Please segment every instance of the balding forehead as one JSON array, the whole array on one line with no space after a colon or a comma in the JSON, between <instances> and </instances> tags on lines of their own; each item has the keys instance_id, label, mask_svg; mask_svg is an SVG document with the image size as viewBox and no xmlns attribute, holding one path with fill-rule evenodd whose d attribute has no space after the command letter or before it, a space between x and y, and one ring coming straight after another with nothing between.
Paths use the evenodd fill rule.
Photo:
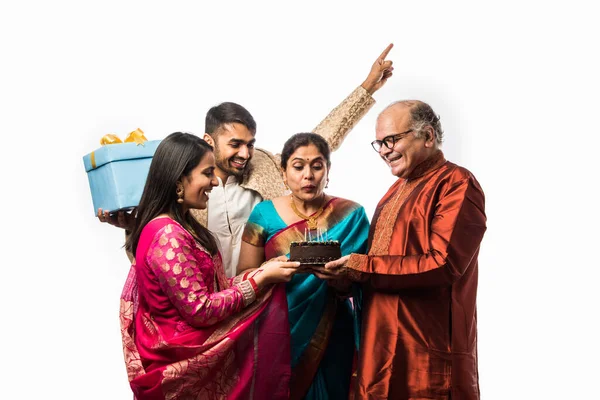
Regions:
<instances>
[{"instance_id":1,"label":"balding forehead","mask_svg":"<svg viewBox=\"0 0 600 400\"><path fill-rule=\"evenodd\" d=\"M383 111L379 116L376 122L376 137L380 139L386 136L403 132L411 128L411 116L410 109L405 106L395 105Z\"/></svg>"},{"instance_id":2,"label":"balding forehead","mask_svg":"<svg viewBox=\"0 0 600 400\"><path fill-rule=\"evenodd\" d=\"M380 114L387 113L406 112L406 111L411 109L417 106L418 105L423 104L421 101L417 100L402 100L404 101L399 101L391 104Z\"/></svg>"},{"instance_id":3,"label":"balding forehead","mask_svg":"<svg viewBox=\"0 0 600 400\"><path fill-rule=\"evenodd\" d=\"M388 121L393 120L397 122L405 121L406 120L410 120L410 106L405 103L396 103L389 106L381 112L376 122L380 123L384 121Z\"/></svg>"}]
</instances>

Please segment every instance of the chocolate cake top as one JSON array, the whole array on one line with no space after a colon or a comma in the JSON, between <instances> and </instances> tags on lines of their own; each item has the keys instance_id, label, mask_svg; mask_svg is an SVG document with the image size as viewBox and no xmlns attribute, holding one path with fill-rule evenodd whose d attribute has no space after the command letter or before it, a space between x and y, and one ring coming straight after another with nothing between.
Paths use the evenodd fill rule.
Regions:
<instances>
[{"instance_id":1,"label":"chocolate cake top","mask_svg":"<svg viewBox=\"0 0 600 400\"><path fill-rule=\"evenodd\" d=\"M327 241L313 241L291 242L290 247L303 246L324 246L322 245L329 246L340 246L340 245L339 241L335 240L331 240Z\"/></svg>"}]
</instances>

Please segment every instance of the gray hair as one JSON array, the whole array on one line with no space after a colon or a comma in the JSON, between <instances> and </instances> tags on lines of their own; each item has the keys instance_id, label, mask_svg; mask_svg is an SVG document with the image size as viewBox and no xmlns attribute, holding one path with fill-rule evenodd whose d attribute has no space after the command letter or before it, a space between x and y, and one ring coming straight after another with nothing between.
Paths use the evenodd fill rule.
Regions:
<instances>
[{"instance_id":1,"label":"gray hair","mask_svg":"<svg viewBox=\"0 0 600 400\"><path fill-rule=\"evenodd\" d=\"M441 125L440 118L427 103L417 100L406 100L393 103L389 107L397 104L401 104L409 108L412 124L411 128L414 132L415 137L420 138L424 137L424 130L427 126L431 126L435 132L436 142L439 146L443 141L443 135L444 133Z\"/></svg>"}]
</instances>

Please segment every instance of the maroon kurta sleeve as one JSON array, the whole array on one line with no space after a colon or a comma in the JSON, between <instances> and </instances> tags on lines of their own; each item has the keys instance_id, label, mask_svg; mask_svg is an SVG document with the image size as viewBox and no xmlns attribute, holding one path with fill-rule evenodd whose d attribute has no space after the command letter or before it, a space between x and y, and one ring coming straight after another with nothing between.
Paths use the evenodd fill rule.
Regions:
<instances>
[{"instance_id":1,"label":"maroon kurta sleeve","mask_svg":"<svg viewBox=\"0 0 600 400\"><path fill-rule=\"evenodd\" d=\"M473 178L465 178L453 184L439 199L428 232L422 233L429 236L429 250L422 254L392 255L366 255L352 254L347 265L351 270L351 276L356 276L356 272L366 273L371 285L377 289L391 290L416 287L450 285L462 275L477 253L486 228L486 218L484 210L484 195L478 183ZM396 226L396 229L406 229L401 221L402 226Z\"/></svg>"}]
</instances>

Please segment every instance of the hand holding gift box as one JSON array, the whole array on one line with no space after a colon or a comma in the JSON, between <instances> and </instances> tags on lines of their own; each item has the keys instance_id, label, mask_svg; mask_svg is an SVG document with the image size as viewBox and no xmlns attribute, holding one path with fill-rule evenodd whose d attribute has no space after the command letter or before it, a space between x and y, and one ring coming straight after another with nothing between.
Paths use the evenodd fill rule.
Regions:
<instances>
[{"instance_id":1,"label":"hand holding gift box","mask_svg":"<svg viewBox=\"0 0 600 400\"><path fill-rule=\"evenodd\" d=\"M149 168L152 158L160 140L148 141L140 128L129 134L123 143L116 135L110 134L104 136L101 140L102 147L90 153L83 157L84 165L87 173L91 191L95 216L99 208L112 213L121 210L134 208L138 205L144 188Z\"/></svg>"}]
</instances>

